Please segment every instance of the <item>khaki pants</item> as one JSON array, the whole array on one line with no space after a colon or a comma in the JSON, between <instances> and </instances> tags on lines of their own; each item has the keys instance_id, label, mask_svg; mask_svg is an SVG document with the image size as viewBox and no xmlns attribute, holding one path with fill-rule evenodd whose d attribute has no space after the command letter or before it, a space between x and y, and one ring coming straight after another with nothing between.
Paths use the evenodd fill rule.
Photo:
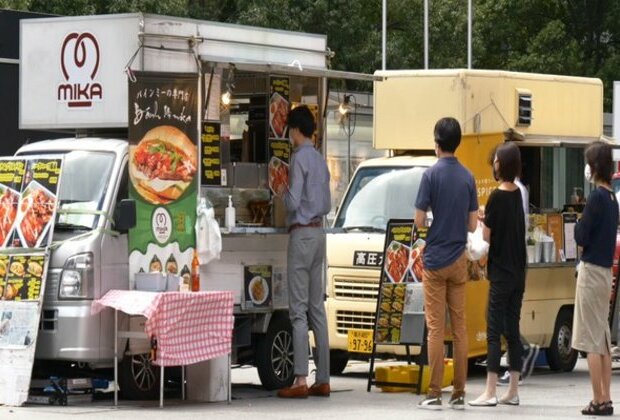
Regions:
<instances>
[{"instance_id":1,"label":"khaki pants","mask_svg":"<svg viewBox=\"0 0 620 420\"><path fill-rule=\"evenodd\" d=\"M438 270L425 270L423 275L425 306L425 314L428 332L427 346L431 375L429 390L429 396L440 396L444 367L444 347L446 316L446 304L449 310L454 344L454 361L455 371L453 396L457 397L464 394L467 371L467 358L468 348L465 315L465 288L468 276L466 255L464 254L451 265Z\"/></svg>"}]
</instances>

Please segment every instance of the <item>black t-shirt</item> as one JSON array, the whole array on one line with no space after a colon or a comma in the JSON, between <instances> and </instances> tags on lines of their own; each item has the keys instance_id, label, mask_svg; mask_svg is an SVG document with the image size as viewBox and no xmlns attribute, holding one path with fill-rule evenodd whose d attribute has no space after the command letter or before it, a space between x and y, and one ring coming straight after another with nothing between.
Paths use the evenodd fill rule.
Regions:
<instances>
[{"instance_id":1,"label":"black t-shirt","mask_svg":"<svg viewBox=\"0 0 620 420\"><path fill-rule=\"evenodd\" d=\"M491 282L515 282L524 286L525 278L526 256L525 223L524 214L520 190L518 188L514 191L494 190L491 194L485 209L485 224L491 231L488 264L488 277Z\"/></svg>"}]
</instances>

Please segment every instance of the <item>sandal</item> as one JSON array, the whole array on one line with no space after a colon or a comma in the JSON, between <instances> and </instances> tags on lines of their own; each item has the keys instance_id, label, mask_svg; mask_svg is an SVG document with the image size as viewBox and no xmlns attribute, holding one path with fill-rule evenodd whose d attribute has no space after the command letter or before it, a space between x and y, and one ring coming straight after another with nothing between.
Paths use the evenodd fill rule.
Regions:
<instances>
[{"instance_id":1,"label":"sandal","mask_svg":"<svg viewBox=\"0 0 620 420\"><path fill-rule=\"evenodd\" d=\"M613 415L614 413L613 403L611 400L604 403L605 407L605 408L608 412L608 415Z\"/></svg>"},{"instance_id":2,"label":"sandal","mask_svg":"<svg viewBox=\"0 0 620 420\"><path fill-rule=\"evenodd\" d=\"M582 415L603 416L608 416L613 414L613 407L606 402L598 404L593 401L591 401L585 408L581 410Z\"/></svg>"}]
</instances>

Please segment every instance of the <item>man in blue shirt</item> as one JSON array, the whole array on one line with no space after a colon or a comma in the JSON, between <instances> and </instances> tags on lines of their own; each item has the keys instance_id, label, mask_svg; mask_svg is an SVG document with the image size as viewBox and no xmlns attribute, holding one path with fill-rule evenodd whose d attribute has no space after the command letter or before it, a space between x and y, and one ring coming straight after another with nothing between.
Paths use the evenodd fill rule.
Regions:
<instances>
[{"instance_id":1,"label":"man in blue shirt","mask_svg":"<svg viewBox=\"0 0 620 420\"><path fill-rule=\"evenodd\" d=\"M417 407L424 409L438 410L442 408L441 390L444 362L445 313L448 306L454 342L454 364L455 368L454 389L448 406L454 409L464 409L465 382L467 375L467 358L468 348L465 318L465 286L468 279L467 260L464 252L467 241L467 231L473 232L477 226L478 201L475 181L471 173L459 163L454 154L461 141L461 130L458 121L453 118L442 118L436 123L434 131L436 154L439 158L438 162L424 173L416 201L415 223L419 228L426 227L426 216L429 209L433 214L433 220L428 232L424 254L424 264L425 268L423 276L426 320L428 332L427 343L431 377L428 395Z\"/></svg>"},{"instance_id":2,"label":"man in blue shirt","mask_svg":"<svg viewBox=\"0 0 620 420\"><path fill-rule=\"evenodd\" d=\"M288 116L289 135L295 147L289 171L289 185L276 192L283 198L288 213L289 239L287 261L287 271L289 299L289 310L293 331L294 365L295 382L292 387L281 389L277 395L282 398L306 398L308 395L326 397L330 396L329 373L329 349L327 323L324 303L325 297L325 288L323 275L325 252L325 236L322 226L322 218L330 212L331 202L329 185L330 176L326 163L322 156L315 148L311 138L315 130L315 123L311 111L304 105L291 110ZM316 345L315 362L317 366L316 383L308 388L306 379L308 374L308 326L313 330Z\"/></svg>"}]
</instances>

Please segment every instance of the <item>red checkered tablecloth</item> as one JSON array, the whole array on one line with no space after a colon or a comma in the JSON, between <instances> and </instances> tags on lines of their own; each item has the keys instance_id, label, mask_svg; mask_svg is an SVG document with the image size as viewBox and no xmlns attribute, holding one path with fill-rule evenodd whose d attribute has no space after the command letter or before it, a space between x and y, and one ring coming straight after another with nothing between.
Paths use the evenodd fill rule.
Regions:
<instances>
[{"instance_id":1,"label":"red checkered tablecloth","mask_svg":"<svg viewBox=\"0 0 620 420\"><path fill-rule=\"evenodd\" d=\"M155 364L162 366L173 366L188 365L222 356L230 353L234 320L233 313L233 292L193 292L189 293L175 292L160 293L122 290L111 290L106 295L92 303L91 313L96 314L107 306L131 315L142 315L146 317L145 331L148 337L155 337L157 341L157 350Z\"/></svg>"}]
</instances>

